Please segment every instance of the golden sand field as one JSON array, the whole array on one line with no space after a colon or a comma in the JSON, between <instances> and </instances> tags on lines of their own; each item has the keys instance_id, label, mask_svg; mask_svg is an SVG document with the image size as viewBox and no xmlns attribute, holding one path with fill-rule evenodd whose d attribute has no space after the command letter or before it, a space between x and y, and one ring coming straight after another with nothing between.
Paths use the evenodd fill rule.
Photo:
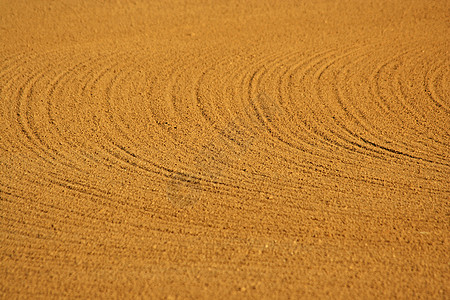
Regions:
<instances>
[{"instance_id":1,"label":"golden sand field","mask_svg":"<svg viewBox=\"0 0 450 300\"><path fill-rule=\"evenodd\" d=\"M69 298L256 299L339 298L343 299L394 298L450 299L450 1L399 0L215 1L158 1L0 0L0 299Z\"/></svg>"}]
</instances>

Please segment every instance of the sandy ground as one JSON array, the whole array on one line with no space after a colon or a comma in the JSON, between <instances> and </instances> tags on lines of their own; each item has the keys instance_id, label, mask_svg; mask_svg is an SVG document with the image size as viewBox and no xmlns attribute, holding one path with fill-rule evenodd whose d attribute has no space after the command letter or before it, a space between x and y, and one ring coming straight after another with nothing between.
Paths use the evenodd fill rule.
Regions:
<instances>
[{"instance_id":1,"label":"sandy ground","mask_svg":"<svg viewBox=\"0 0 450 300\"><path fill-rule=\"evenodd\" d=\"M174 299L197 298L221 299L238 298L417 298L450 299L449 199L450 195L450 1L358 1L354 0L280 1L56 1L0 0L0 298L161 298Z\"/></svg>"}]
</instances>

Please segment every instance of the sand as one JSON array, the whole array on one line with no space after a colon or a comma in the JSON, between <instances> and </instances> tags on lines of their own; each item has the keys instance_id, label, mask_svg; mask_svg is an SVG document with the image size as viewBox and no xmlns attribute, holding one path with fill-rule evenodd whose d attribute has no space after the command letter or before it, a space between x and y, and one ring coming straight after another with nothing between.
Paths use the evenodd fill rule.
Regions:
<instances>
[{"instance_id":1,"label":"sand","mask_svg":"<svg viewBox=\"0 0 450 300\"><path fill-rule=\"evenodd\" d=\"M450 1L358 1L354 0L314 1L50 1L0 0L0 298L158 298L166 299L301 298L405 298L449 299L450 295L449 203L450 193Z\"/></svg>"}]
</instances>

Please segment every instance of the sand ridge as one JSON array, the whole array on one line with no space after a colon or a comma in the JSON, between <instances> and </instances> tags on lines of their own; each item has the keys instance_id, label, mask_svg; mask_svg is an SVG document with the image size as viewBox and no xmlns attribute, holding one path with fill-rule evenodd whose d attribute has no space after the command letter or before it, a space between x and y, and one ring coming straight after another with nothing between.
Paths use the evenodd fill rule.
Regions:
<instances>
[{"instance_id":1,"label":"sand ridge","mask_svg":"<svg viewBox=\"0 0 450 300\"><path fill-rule=\"evenodd\" d=\"M156 2L122 0L101 2L61 0L0 2L0 297L5 298L183 298L449 298L449 242L450 114L448 1L298 1Z\"/></svg>"}]
</instances>

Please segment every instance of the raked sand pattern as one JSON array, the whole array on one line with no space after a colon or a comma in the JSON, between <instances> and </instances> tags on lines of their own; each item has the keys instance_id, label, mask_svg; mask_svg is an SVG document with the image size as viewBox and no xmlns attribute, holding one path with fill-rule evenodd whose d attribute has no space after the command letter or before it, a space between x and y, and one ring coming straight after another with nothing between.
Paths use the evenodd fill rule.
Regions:
<instances>
[{"instance_id":1,"label":"raked sand pattern","mask_svg":"<svg viewBox=\"0 0 450 300\"><path fill-rule=\"evenodd\" d=\"M0 298L121 298L195 299L398 298L448 299L450 295L450 200L450 1L358 1L354 0L314 1L62 1L0 1L0 8Z\"/></svg>"}]
</instances>

